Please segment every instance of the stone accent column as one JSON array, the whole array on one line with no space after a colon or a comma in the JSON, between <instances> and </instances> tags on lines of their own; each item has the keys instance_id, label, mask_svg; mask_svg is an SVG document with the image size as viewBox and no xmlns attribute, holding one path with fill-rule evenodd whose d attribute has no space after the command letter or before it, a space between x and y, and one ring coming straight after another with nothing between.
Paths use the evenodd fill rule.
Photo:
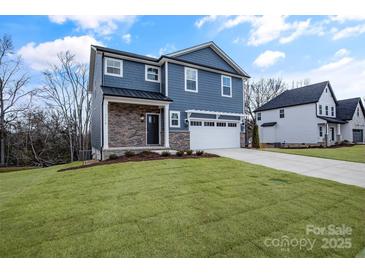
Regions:
<instances>
[{"instance_id":1,"label":"stone accent column","mask_svg":"<svg viewBox=\"0 0 365 274\"><path fill-rule=\"evenodd\" d=\"M171 149L180 150L186 150L190 149L190 132L188 131L172 131L169 133L170 143L170 147Z\"/></svg>"},{"instance_id":2,"label":"stone accent column","mask_svg":"<svg viewBox=\"0 0 365 274\"><path fill-rule=\"evenodd\" d=\"M243 148L245 147L245 133L244 132L240 132L240 147Z\"/></svg>"}]
</instances>

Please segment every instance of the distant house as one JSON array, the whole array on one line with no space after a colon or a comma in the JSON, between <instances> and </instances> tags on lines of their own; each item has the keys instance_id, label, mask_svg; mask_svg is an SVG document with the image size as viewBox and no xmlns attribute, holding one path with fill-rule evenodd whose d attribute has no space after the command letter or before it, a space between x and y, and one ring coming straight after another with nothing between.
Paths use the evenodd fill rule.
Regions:
<instances>
[{"instance_id":1,"label":"distant house","mask_svg":"<svg viewBox=\"0 0 365 274\"><path fill-rule=\"evenodd\" d=\"M92 95L91 136L93 156L98 159L106 159L112 154L122 154L127 150L170 149L199 149L240 147L243 140L242 124L244 113L244 98L243 93L244 83L250 76L213 42L209 42L155 58L98 46L91 46L89 90Z\"/></svg>"},{"instance_id":2,"label":"distant house","mask_svg":"<svg viewBox=\"0 0 365 274\"><path fill-rule=\"evenodd\" d=\"M259 127L260 142L267 144L322 144L326 146L331 146L338 142L345 140L355 143L365 143L365 111L361 98L354 98L343 100L337 100L329 81L327 81L293 89L287 90L270 101L255 110L257 123Z\"/></svg>"}]
</instances>

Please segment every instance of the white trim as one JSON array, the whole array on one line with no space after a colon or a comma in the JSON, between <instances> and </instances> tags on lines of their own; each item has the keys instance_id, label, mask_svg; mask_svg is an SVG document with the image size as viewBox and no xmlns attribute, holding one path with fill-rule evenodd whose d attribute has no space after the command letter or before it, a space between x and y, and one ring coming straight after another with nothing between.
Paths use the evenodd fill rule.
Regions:
<instances>
[{"instance_id":1,"label":"white trim","mask_svg":"<svg viewBox=\"0 0 365 274\"><path fill-rule=\"evenodd\" d=\"M169 105L165 105L164 108L164 144L166 148L169 148Z\"/></svg>"},{"instance_id":2,"label":"white trim","mask_svg":"<svg viewBox=\"0 0 365 274\"><path fill-rule=\"evenodd\" d=\"M146 146L140 147L136 146L132 147L111 147L107 149L103 149L106 150L112 151L115 150L135 150L152 149L156 149L161 148L161 149L165 147L162 146L157 145L153 146Z\"/></svg>"},{"instance_id":3,"label":"white trim","mask_svg":"<svg viewBox=\"0 0 365 274\"><path fill-rule=\"evenodd\" d=\"M230 76L222 75L221 76L221 96L223 97L227 97L232 98L232 78ZM230 87L229 85L230 91L230 95L225 95L224 92L223 88L228 86L224 86L224 78L228 78L230 81Z\"/></svg>"},{"instance_id":4,"label":"white trim","mask_svg":"<svg viewBox=\"0 0 365 274\"><path fill-rule=\"evenodd\" d=\"M108 149L108 115L108 100L104 100L103 105L103 113L104 117L103 122L104 123L103 128L103 149Z\"/></svg>"},{"instance_id":5,"label":"white trim","mask_svg":"<svg viewBox=\"0 0 365 274\"><path fill-rule=\"evenodd\" d=\"M181 117L180 115L180 111L170 111L169 114L170 121L169 126L172 128L180 128L180 121ZM178 125L172 125L172 117L171 119L172 114L178 114Z\"/></svg>"},{"instance_id":6,"label":"white trim","mask_svg":"<svg viewBox=\"0 0 365 274\"><path fill-rule=\"evenodd\" d=\"M106 75L118 77L123 77L123 61L122 59L118 59L114 58L104 57L104 75ZM107 72L107 61L110 60L120 62L120 74L116 74L110 73Z\"/></svg>"},{"instance_id":7,"label":"white trim","mask_svg":"<svg viewBox=\"0 0 365 274\"><path fill-rule=\"evenodd\" d=\"M191 113L208 114L220 115L235 116L241 117L245 117L245 114L241 113L237 113L223 112L208 111L200 110L187 110L184 112Z\"/></svg>"},{"instance_id":8,"label":"white trim","mask_svg":"<svg viewBox=\"0 0 365 274\"><path fill-rule=\"evenodd\" d=\"M149 100L147 99L128 98L124 97L105 96L103 101L114 102L122 103L135 104L151 105L155 106L165 106L171 103L170 101Z\"/></svg>"},{"instance_id":9,"label":"white trim","mask_svg":"<svg viewBox=\"0 0 365 274\"><path fill-rule=\"evenodd\" d=\"M160 83L160 79L161 75L160 71L160 67L154 66L149 65L145 64L145 81L153 82L158 83ZM157 74L158 80L154 80L148 79L147 74L148 76L148 68L158 69L157 70Z\"/></svg>"},{"instance_id":10,"label":"white trim","mask_svg":"<svg viewBox=\"0 0 365 274\"><path fill-rule=\"evenodd\" d=\"M161 128L160 113L145 113L145 126L146 142L146 146L151 145L159 145L160 147L161 143ZM159 141L158 139L158 144L148 144L148 115L157 115L158 117L159 128L158 131L159 131L158 133Z\"/></svg>"},{"instance_id":11,"label":"white trim","mask_svg":"<svg viewBox=\"0 0 365 274\"><path fill-rule=\"evenodd\" d=\"M198 70L194 68L188 67L184 67L184 83L185 91L191 92L198 93ZM195 90L189 89L187 87L187 70L191 70L196 72L196 88ZM188 79L191 81L194 81L190 79Z\"/></svg>"},{"instance_id":12,"label":"white trim","mask_svg":"<svg viewBox=\"0 0 365 274\"><path fill-rule=\"evenodd\" d=\"M166 60L165 67L165 96L168 96L168 92L169 94L168 89L168 63Z\"/></svg>"}]
</instances>

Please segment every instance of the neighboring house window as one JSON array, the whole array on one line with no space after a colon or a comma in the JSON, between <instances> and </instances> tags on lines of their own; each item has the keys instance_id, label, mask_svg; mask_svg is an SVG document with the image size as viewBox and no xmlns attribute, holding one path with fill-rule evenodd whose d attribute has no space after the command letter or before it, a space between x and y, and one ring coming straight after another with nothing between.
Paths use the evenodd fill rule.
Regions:
<instances>
[{"instance_id":1,"label":"neighboring house window","mask_svg":"<svg viewBox=\"0 0 365 274\"><path fill-rule=\"evenodd\" d=\"M280 118L284 118L285 116L285 114L284 109L280 109Z\"/></svg>"},{"instance_id":2,"label":"neighboring house window","mask_svg":"<svg viewBox=\"0 0 365 274\"><path fill-rule=\"evenodd\" d=\"M190 125L193 126L202 126L202 121L190 121Z\"/></svg>"},{"instance_id":3,"label":"neighboring house window","mask_svg":"<svg viewBox=\"0 0 365 274\"><path fill-rule=\"evenodd\" d=\"M325 115L328 116L328 106L325 106Z\"/></svg>"},{"instance_id":4,"label":"neighboring house window","mask_svg":"<svg viewBox=\"0 0 365 274\"><path fill-rule=\"evenodd\" d=\"M198 70L186 67L185 68L185 91L196 92L198 92Z\"/></svg>"},{"instance_id":5,"label":"neighboring house window","mask_svg":"<svg viewBox=\"0 0 365 274\"><path fill-rule=\"evenodd\" d=\"M178 111L170 111L170 127L177 128L181 127L180 126L180 112Z\"/></svg>"},{"instance_id":6,"label":"neighboring house window","mask_svg":"<svg viewBox=\"0 0 365 274\"><path fill-rule=\"evenodd\" d=\"M210 127L214 127L215 125L215 123L213 122L204 122L204 126Z\"/></svg>"},{"instance_id":7,"label":"neighboring house window","mask_svg":"<svg viewBox=\"0 0 365 274\"><path fill-rule=\"evenodd\" d=\"M319 128L319 136L322 137L323 137L323 128L321 125Z\"/></svg>"},{"instance_id":8,"label":"neighboring house window","mask_svg":"<svg viewBox=\"0 0 365 274\"><path fill-rule=\"evenodd\" d=\"M105 58L105 74L114 76L123 77L123 61L121 60L109 58Z\"/></svg>"},{"instance_id":9,"label":"neighboring house window","mask_svg":"<svg viewBox=\"0 0 365 274\"><path fill-rule=\"evenodd\" d=\"M360 114L360 108L358 106L357 111L357 115L359 118Z\"/></svg>"},{"instance_id":10,"label":"neighboring house window","mask_svg":"<svg viewBox=\"0 0 365 274\"><path fill-rule=\"evenodd\" d=\"M237 127L237 123L228 123L228 127Z\"/></svg>"},{"instance_id":11,"label":"neighboring house window","mask_svg":"<svg viewBox=\"0 0 365 274\"><path fill-rule=\"evenodd\" d=\"M152 66L146 65L145 66L145 80L147 81L156 82L160 82L160 68Z\"/></svg>"},{"instance_id":12,"label":"neighboring house window","mask_svg":"<svg viewBox=\"0 0 365 274\"><path fill-rule=\"evenodd\" d=\"M322 105L319 105L319 115L322 115Z\"/></svg>"},{"instance_id":13,"label":"neighboring house window","mask_svg":"<svg viewBox=\"0 0 365 274\"><path fill-rule=\"evenodd\" d=\"M258 112L257 115L257 120L260 121L261 121L261 112Z\"/></svg>"},{"instance_id":14,"label":"neighboring house window","mask_svg":"<svg viewBox=\"0 0 365 274\"><path fill-rule=\"evenodd\" d=\"M222 75L221 82L222 87L221 88L221 95L225 97L232 97L232 81L231 77Z\"/></svg>"},{"instance_id":15,"label":"neighboring house window","mask_svg":"<svg viewBox=\"0 0 365 274\"><path fill-rule=\"evenodd\" d=\"M335 116L334 113L334 107L331 107L331 116L335 117L333 116Z\"/></svg>"}]
</instances>

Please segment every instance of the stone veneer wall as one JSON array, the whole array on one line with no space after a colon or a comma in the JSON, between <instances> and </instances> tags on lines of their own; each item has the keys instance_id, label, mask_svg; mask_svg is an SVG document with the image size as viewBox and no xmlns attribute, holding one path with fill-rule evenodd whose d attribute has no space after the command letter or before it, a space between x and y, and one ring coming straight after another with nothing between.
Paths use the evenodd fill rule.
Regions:
<instances>
[{"instance_id":1,"label":"stone veneer wall","mask_svg":"<svg viewBox=\"0 0 365 274\"><path fill-rule=\"evenodd\" d=\"M169 134L169 139L170 147L171 149L180 150L186 150L190 149L190 132L188 131L170 131Z\"/></svg>"},{"instance_id":2,"label":"stone veneer wall","mask_svg":"<svg viewBox=\"0 0 365 274\"><path fill-rule=\"evenodd\" d=\"M240 133L240 147L243 148L245 147L245 133L241 132Z\"/></svg>"},{"instance_id":3,"label":"stone veneer wall","mask_svg":"<svg viewBox=\"0 0 365 274\"><path fill-rule=\"evenodd\" d=\"M147 146L146 139L146 119L142 123L140 119L141 114L145 115L147 113L160 113L159 107L155 106L137 105L133 104L113 103L109 103L108 124L109 130L108 135L109 143L109 147L140 147Z\"/></svg>"}]
</instances>

